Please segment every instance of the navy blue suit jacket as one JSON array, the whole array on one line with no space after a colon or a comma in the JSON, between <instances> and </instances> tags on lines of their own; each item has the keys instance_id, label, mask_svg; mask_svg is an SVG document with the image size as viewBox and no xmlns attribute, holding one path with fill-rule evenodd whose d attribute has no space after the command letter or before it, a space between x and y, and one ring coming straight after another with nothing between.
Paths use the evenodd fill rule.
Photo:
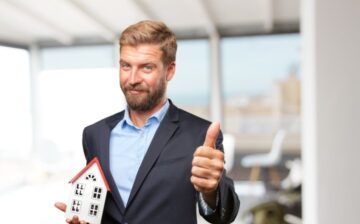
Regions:
<instances>
[{"instance_id":1,"label":"navy blue suit jacket","mask_svg":"<svg viewBox=\"0 0 360 224\"><path fill-rule=\"evenodd\" d=\"M83 147L87 162L91 161L93 157L98 157L111 190L106 199L102 223L141 224L196 224L196 203L198 199L198 194L190 181L193 154L197 147L203 144L209 122L177 108L170 101L170 106L151 143L139 169L126 207L124 206L109 167L109 148L110 132L123 117L124 111L111 116L85 128L83 134ZM200 210L203 217L212 223L229 223L235 219L240 203L234 189L232 180L226 176L225 171L219 186L219 202L215 213L206 217ZM217 139L217 148L222 150L222 134Z\"/></svg>"}]
</instances>

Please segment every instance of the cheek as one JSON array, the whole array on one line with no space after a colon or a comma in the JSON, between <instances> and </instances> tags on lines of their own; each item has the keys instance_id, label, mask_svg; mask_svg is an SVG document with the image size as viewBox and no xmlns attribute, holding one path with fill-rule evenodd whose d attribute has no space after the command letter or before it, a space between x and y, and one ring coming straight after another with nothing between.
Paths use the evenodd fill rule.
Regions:
<instances>
[{"instance_id":1,"label":"cheek","mask_svg":"<svg viewBox=\"0 0 360 224\"><path fill-rule=\"evenodd\" d=\"M119 80L120 86L123 86L124 85L124 81L122 77L120 76Z\"/></svg>"},{"instance_id":2,"label":"cheek","mask_svg":"<svg viewBox=\"0 0 360 224\"><path fill-rule=\"evenodd\" d=\"M127 81L128 78L127 77L126 73L119 73L119 81L121 85L124 85Z\"/></svg>"},{"instance_id":3,"label":"cheek","mask_svg":"<svg viewBox=\"0 0 360 224\"><path fill-rule=\"evenodd\" d=\"M154 88L158 88L163 81L164 83L164 79L165 81L166 79L165 75L154 75L152 76L146 77L144 80L144 81L147 85L148 86L154 89Z\"/></svg>"},{"instance_id":4,"label":"cheek","mask_svg":"<svg viewBox=\"0 0 360 224\"><path fill-rule=\"evenodd\" d=\"M144 85L150 88L152 88L155 84L155 80L150 76L152 75L145 75L147 76L143 76L142 81L142 85Z\"/></svg>"}]
</instances>

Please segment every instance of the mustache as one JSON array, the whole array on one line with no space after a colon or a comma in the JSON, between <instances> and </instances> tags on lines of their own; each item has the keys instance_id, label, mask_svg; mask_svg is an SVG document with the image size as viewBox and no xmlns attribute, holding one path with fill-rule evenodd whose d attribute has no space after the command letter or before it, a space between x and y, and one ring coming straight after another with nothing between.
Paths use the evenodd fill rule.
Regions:
<instances>
[{"instance_id":1,"label":"mustache","mask_svg":"<svg viewBox=\"0 0 360 224\"><path fill-rule=\"evenodd\" d=\"M137 84L138 85L128 85L124 86L124 90L127 91L148 91L148 89L144 87Z\"/></svg>"}]
</instances>

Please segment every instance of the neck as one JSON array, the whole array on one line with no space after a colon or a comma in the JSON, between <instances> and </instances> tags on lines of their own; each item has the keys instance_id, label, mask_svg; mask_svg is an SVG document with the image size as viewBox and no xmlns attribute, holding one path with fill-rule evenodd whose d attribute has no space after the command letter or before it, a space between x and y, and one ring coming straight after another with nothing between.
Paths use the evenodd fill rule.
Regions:
<instances>
[{"instance_id":1,"label":"neck","mask_svg":"<svg viewBox=\"0 0 360 224\"><path fill-rule=\"evenodd\" d=\"M146 123L149 118L155 113L160 110L162 106L166 103L166 98L163 98L158 104L151 109L146 111L141 111L133 110L130 108L129 107L129 112L130 118L135 126L142 128Z\"/></svg>"}]
</instances>

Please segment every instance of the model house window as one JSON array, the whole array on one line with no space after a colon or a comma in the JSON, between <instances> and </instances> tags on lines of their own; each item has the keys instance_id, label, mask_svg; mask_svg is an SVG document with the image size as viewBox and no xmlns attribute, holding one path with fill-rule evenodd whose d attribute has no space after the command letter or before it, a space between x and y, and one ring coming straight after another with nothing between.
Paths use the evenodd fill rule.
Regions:
<instances>
[{"instance_id":1,"label":"model house window","mask_svg":"<svg viewBox=\"0 0 360 224\"><path fill-rule=\"evenodd\" d=\"M89 215L92 216L96 216L97 215L99 206L96 204L91 204L90 207Z\"/></svg>"},{"instance_id":2,"label":"model house window","mask_svg":"<svg viewBox=\"0 0 360 224\"><path fill-rule=\"evenodd\" d=\"M86 180L89 180L96 181L96 176L93 174L89 174L86 176Z\"/></svg>"},{"instance_id":3,"label":"model house window","mask_svg":"<svg viewBox=\"0 0 360 224\"><path fill-rule=\"evenodd\" d=\"M100 199L102 191L102 188L96 187L95 186L93 193L93 198L96 199Z\"/></svg>"},{"instance_id":4,"label":"model house window","mask_svg":"<svg viewBox=\"0 0 360 224\"><path fill-rule=\"evenodd\" d=\"M76 183L75 194L75 195L82 196L84 194L85 184L79 183L77 185Z\"/></svg>"},{"instance_id":5,"label":"model house window","mask_svg":"<svg viewBox=\"0 0 360 224\"><path fill-rule=\"evenodd\" d=\"M80 200L73 200L71 211L74 213L79 213L81 209L81 204L82 204Z\"/></svg>"}]
</instances>

